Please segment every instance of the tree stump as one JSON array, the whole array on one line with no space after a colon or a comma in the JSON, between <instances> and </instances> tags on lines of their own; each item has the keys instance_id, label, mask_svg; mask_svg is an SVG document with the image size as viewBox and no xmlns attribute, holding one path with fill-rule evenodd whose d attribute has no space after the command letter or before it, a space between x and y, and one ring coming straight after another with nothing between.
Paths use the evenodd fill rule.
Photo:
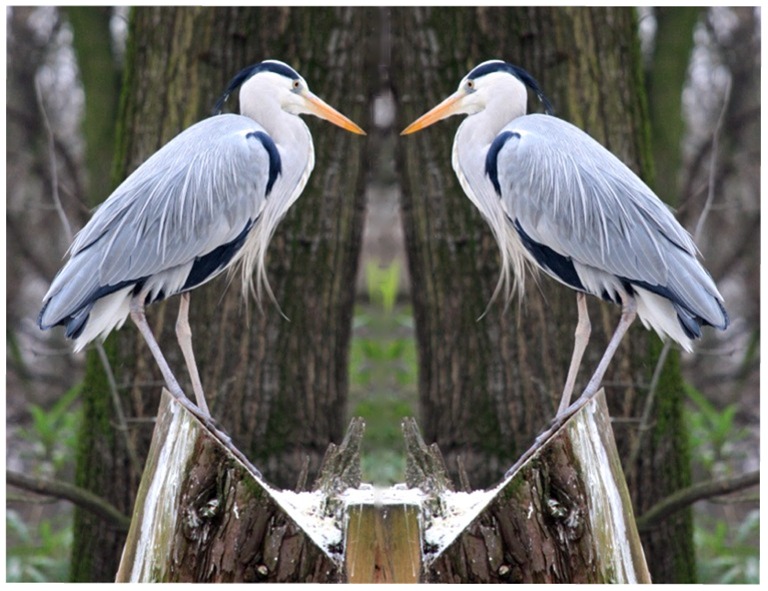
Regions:
<instances>
[{"instance_id":1,"label":"tree stump","mask_svg":"<svg viewBox=\"0 0 768 591\"><path fill-rule=\"evenodd\" d=\"M453 490L437 446L426 446L413 419L403 421L408 460L406 483L381 490L360 482L359 451L364 429L362 420L354 419L342 444L329 446L320 475L311 492L275 490L216 440L201 423L164 394L117 581L274 582L542 582L636 583L650 580L616 450L602 391L549 437L494 488L469 492Z\"/></svg>"},{"instance_id":2,"label":"tree stump","mask_svg":"<svg viewBox=\"0 0 768 591\"><path fill-rule=\"evenodd\" d=\"M529 583L651 583L628 492L615 445L604 395L602 391L542 444L540 449L491 490L468 493L445 493L439 497L443 505L435 517L434 531L425 529L425 541L429 544L423 580L428 582ZM441 533L446 526L457 535ZM451 526L453 519L461 522ZM466 525L471 515L476 516Z\"/></svg>"},{"instance_id":3,"label":"tree stump","mask_svg":"<svg viewBox=\"0 0 768 591\"><path fill-rule=\"evenodd\" d=\"M151 446L138 494L132 521L117 576L117 582L338 582L343 580L341 567L342 536L334 521L324 519L323 493L297 493L273 489L224 448L195 417L181 408L164 389Z\"/></svg>"}]
</instances>

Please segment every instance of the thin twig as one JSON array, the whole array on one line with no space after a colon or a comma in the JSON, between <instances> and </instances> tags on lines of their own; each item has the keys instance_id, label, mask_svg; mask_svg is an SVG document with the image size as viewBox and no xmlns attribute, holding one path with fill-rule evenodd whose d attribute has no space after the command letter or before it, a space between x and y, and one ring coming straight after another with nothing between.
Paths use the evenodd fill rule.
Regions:
<instances>
[{"instance_id":1,"label":"thin twig","mask_svg":"<svg viewBox=\"0 0 768 591\"><path fill-rule=\"evenodd\" d=\"M671 348L671 342L667 341L664 345L657 360L648 393L645 402L642 416L637 431L637 435L629 456L628 466L632 467L636 466L636 462L639 454L645 433L649 431L652 418L652 412L658 386L663 368Z\"/></svg>"},{"instance_id":2,"label":"thin twig","mask_svg":"<svg viewBox=\"0 0 768 591\"><path fill-rule=\"evenodd\" d=\"M124 433L126 449L133 468L137 473L141 473L142 465L132 440L129 435L127 422L119 395L116 381L111 366L110 362L102 343L97 341L95 347L103 367L108 383L110 395L112 399L118 425L118 429Z\"/></svg>"},{"instance_id":3,"label":"thin twig","mask_svg":"<svg viewBox=\"0 0 768 591\"><path fill-rule=\"evenodd\" d=\"M6 470L6 483L20 489L55 498L67 500L115 526L119 531L127 532L130 526L130 518L100 497L89 491L66 482L32 477L10 470Z\"/></svg>"},{"instance_id":4,"label":"thin twig","mask_svg":"<svg viewBox=\"0 0 768 591\"><path fill-rule=\"evenodd\" d=\"M730 77L727 82L724 95L722 108L713 134L709 175L709 182L707 199L696 226L694 233L694 240L698 245L704 225L712 206L715 196L715 187L716 165L719 133L723 123L730 98L731 86Z\"/></svg>"},{"instance_id":5,"label":"thin twig","mask_svg":"<svg viewBox=\"0 0 768 591\"><path fill-rule=\"evenodd\" d=\"M38 105L48 136L49 156L51 172L52 197L67 239L68 243L72 243L73 233L70 224L61 202L58 190L58 179L55 152L55 146L54 135L43 101L42 94L37 77L35 77L35 92Z\"/></svg>"},{"instance_id":6,"label":"thin twig","mask_svg":"<svg viewBox=\"0 0 768 591\"><path fill-rule=\"evenodd\" d=\"M679 490L660 501L636 520L638 531L643 532L650 530L671 515L700 500L716 497L739 491L759 484L760 475L759 470L730 479L725 479L702 482Z\"/></svg>"}]
</instances>

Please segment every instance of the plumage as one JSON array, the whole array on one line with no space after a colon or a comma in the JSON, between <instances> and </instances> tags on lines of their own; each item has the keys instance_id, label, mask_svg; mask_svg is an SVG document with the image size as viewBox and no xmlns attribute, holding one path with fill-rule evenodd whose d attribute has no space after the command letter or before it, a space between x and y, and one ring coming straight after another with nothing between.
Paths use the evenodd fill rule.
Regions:
<instances>
[{"instance_id":1,"label":"plumage","mask_svg":"<svg viewBox=\"0 0 768 591\"><path fill-rule=\"evenodd\" d=\"M261 140L247 134L264 131L256 122L244 116L226 114L205 120L182 132L152 156L106 200L76 237L69 251L70 259L49 288L40 317L40 328L49 328L84 313L115 287L140 284L150 290L149 303L202 284L224 270L234 258L212 267L207 277L199 277L195 284L185 287L196 261L234 241L257 221L265 204L271 157ZM126 304L109 310L119 310L120 320L92 314L93 328L81 334L74 347L79 350L92 340L124 322L129 312ZM121 289L122 298L130 298L132 290Z\"/></svg>"},{"instance_id":2,"label":"plumage","mask_svg":"<svg viewBox=\"0 0 768 591\"><path fill-rule=\"evenodd\" d=\"M270 238L283 216L301 193L315 164L311 132L298 115L313 114L355 133L364 134L358 126L312 94L300 74L280 61L266 60L239 71L216 104L213 115L183 131L144 162L106 200L77 235L68 252L69 259L53 281L45 297L38 321L41 330L64 324L67 336L75 339L75 350L121 326L131 313L146 336L143 306L197 288L242 260L243 289L246 294L255 273L259 287L266 283L264 259ZM239 88L241 114L219 114L230 95ZM195 385L196 373L189 344L179 338ZM186 324L186 306L180 308L179 324ZM195 387L199 403L203 402L201 388ZM159 347L152 350L158 358Z\"/></svg>"},{"instance_id":3,"label":"plumage","mask_svg":"<svg viewBox=\"0 0 768 591\"><path fill-rule=\"evenodd\" d=\"M670 300L677 311L679 326L664 329L658 319L647 317L651 310L644 308L637 310L640 318L690 351L692 334L687 328L691 317L699 324L726 328L727 320L721 297L712 279L697 259L698 251L689 235L652 191L616 157L585 133L565 121L546 115L532 114L516 119L501 132L515 134L497 153L501 205L509 222L530 241L547 248L570 261L582 287L571 286L610 301L618 301L618 289L642 290L641 299L660 297ZM540 265L552 277L570 284L551 269Z\"/></svg>"},{"instance_id":4,"label":"plumage","mask_svg":"<svg viewBox=\"0 0 768 591\"><path fill-rule=\"evenodd\" d=\"M581 129L552 115L551 105L532 76L520 68L496 59L478 65L462 80L457 91L405 129L402 134L410 134L453 114L467 114L456 133L451 163L463 189L489 224L502 252L502 272L497 290L515 283L521 296L527 266L542 270L555 279L577 291L623 305L623 331L637 312L645 326L691 350L691 341L701 336L701 326L708 325L725 330L729 319L714 281L698 260L698 251L690 236L651 189L620 160ZM577 342L561 407L567 406L581 354ZM544 105L548 114L526 114L527 88L532 89ZM605 366L623 333L617 330L593 380Z\"/></svg>"}]
</instances>

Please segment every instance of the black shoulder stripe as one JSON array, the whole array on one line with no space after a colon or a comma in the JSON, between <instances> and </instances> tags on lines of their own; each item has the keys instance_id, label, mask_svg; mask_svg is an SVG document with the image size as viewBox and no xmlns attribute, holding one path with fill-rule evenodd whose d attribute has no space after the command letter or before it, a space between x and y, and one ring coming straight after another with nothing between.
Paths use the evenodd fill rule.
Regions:
<instances>
[{"instance_id":1,"label":"black shoulder stripe","mask_svg":"<svg viewBox=\"0 0 768 591\"><path fill-rule=\"evenodd\" d=\"M249 221L239 235L233 240L214 249L205 255L196 258L181 291L182 292L190 290L204 283L222 270L228 265L243 246L250 230L253 225L254 221Z\"/></svg>"},{"instance_id":2,"label":"black shoulder stripe","mask_svg":"<svg viewBox=\"0 0 768 591\"><path fill-rule=\"evenodd\" d=\"M510 131L505 131L497 136L492 143L486 156L485 168L485 172L491 181L497 194L501 197L501 190L498 178L498 154L507 141L513 137L520 138L520 134Z\"/></svg>"},{"instance_id":3,"label":"black shoulder stripe","mask_svg":"<svg viewBox=\"0 0 768 591\"><path fill-rule=\"evenodd\" d=\"M268 196L277 178L282 172L281 158L275 143L267 133L260 131L247 133L246 138L254 137L261 141L269 156L269 170L268 179L265 196Z\"/></svg>"},{"instance_id":4,"label":"black shoulder stripe","mask_svg":"<svg viewBox=\"0 0 768 591\"><path fill-rule=\"evenodd\" d=\"M514 225L523 245L534 258L537 263L546 271L554 276L567 285L580 291L586 291L579 277L571 258L562 255L547 246L534 241L522 228L518 220L514 220Z\"/></svg>"}]
</instances>

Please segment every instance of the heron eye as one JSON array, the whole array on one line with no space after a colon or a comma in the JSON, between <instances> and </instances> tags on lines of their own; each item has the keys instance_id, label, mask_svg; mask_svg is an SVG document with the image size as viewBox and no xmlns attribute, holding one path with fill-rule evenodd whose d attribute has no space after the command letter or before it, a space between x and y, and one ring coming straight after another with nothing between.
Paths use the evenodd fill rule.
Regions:
<instances>
[{"instance_id":1,"label":"heron eye","mask_svg":"<svg viewBox=\"0 0 768 591\"><path fill-rule=\"evenodd\" d=\"M474 90L475 86L475 84L473 80L468 80L466 84L467 89L472 90Z\"/></svg>"},{"instance_id":2,"label":"heron eye","mask_svg":"<svg viewBox=\"0 0 768 591\"><path fill-rule=\"evenodd\" d=\"M299 89L301 85L299 80L294 80L292 84L292 88L295 90L297 90Z\"/></svg>"}]
</instances>

